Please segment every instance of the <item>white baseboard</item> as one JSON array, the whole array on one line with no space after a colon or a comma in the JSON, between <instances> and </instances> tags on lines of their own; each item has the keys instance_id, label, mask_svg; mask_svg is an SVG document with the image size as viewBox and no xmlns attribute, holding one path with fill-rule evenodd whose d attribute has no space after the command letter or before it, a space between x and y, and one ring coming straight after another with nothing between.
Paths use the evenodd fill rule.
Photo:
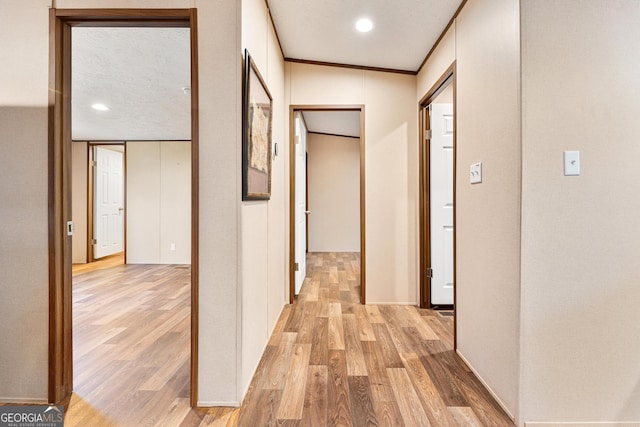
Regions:
<instances>
[{"instance_id":1,"label":"white baseboard","mask_svg":"<svg viewBox=\"0 0 640 427\"><path fill-rule=\"evenodd\" d=\"M215 407L240 407L240 402L234 401L198 401L197 406L202 408Z\"/></svg>"},{"instance_id":2,"label":"white baseboard","mask_svg":"<svg viewBox=\"0 0 640 427\"><path fill-rule=\"evenodd\" d=\"M455 350L458 355L474 374L483 385L486 389L496 401L498 404L506 413L511 419L511 420L515 422L515 418L513 414L507 407L504 403L496 394L477 371L474 368L459 350Z\"/></svg>"},{"instance_id":3,"label":"white baseboard","mask_svg":"<svg viewBox=\"0 0 640 427\"><path fill-rule=\"evenodd\" d=\"M49 403L47 399L29 398L12 398L0 397L0 402L10 404L23 404L44 405L48 405Z\"/></svg>"},{"instance_id":4,"label":"white baseboard","mask_svg":"<svg viewBox=\"0 0 640 427\"><path fill-rule=\"evenodd\" d=\"M525 422L525 427L640 427L640 421L635 422Z\"/></svg>"}]
</instances>

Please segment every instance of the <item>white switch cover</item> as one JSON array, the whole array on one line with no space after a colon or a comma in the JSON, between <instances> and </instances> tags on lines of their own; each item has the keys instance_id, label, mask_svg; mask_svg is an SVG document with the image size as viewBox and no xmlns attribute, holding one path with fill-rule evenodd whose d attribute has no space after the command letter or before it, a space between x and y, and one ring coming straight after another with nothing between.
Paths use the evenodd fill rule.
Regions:
<instances>
[{"instance_id":1,"label":"white switch cover","mask_svg":"<svg viewBox=\"0 0 640 427\"><path fill-rule=\"evenodd\" d=\"M472 164L470 167L470 183L473 184L481 183L482 181L482 163L480 162L481 163Z\"/></svg>"},{"instance_id":2,"label":"white switch cover","mask_svg":"<svg viewBox=\"0 0 640 427\"><path fill-rule=\"evenodd\" d=\"M579 151L564 151L564 176L580 176L580 158Z\"/></svg>"},{"instance_id":3,"label":"white switch cover","mask_svg":"<svg viewBox=\"0 0 640 427\"><path fill-rule=\"evenodd\" d=\"M170 249L171 251L175 251L176 250L176 246L175 243L171 243L170 245Z\"/></svg>"}]
</instances>

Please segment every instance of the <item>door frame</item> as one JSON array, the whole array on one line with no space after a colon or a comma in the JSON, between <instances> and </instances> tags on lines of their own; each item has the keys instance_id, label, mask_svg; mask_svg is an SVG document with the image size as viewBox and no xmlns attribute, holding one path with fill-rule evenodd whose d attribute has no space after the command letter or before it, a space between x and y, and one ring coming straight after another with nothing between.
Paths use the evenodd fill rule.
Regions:
<instances>
[{"instance_id":1,"label":"door frame","mask_svg":"<svg viewBox=\"0 0 640 427\"><path fill-rule=\"evenodd\" d=\"M126 165L126 141L122 142L97 142L87 141L88 160L87 165L87 240L87 263L91 263L95 261L93 240L95 227L94 220L94 201L95 179L94 153L93 148L103 146L121 146L124 148L123 157L123 205L125 209L125 216L123 220L123 244L124 262L126 265L126 238L127 234L126 219L126 186L127 182Z\"/></svg>"},{"instance_id":2,"label":"door frame","mask_svg":"<svg viewBox=\"0 0 640 427\"><path fill-rule=\"evenodd\" d=\"M430 199L429 195L430 177L430 140L426 138L426 131L430 129L430 120L428 107L443 90L451 83L454 96L453 105L454 116L453 123L454 128L453 143L453 240L453 265L454 287L454 302L452 308L454 312L454 350L457 346L456 319L457 292L456 279L456 243L457 237L456 210L457 206L456 199L457 138L457 114L456 91L456 62L454 61L427 92L418 103L419 127L419 194L420 248L420 257L419 261L420 267L420 308L433 308L430 298L430 281L426 273L431 266Z\"/></svg>"},{"instance_id":3,"label":"door frame","mask_svg":"<svg viewBox=\"0 0 640 427\"><path fill-rule=\"evenodd\" d=\"M289 303L293 305L295 296L295 156L295 113L307 111L360 111L360 117L360 304L366 304L366 268L365 203L365 105L301 105L290 105L289 112L289 207Z\"/></svg>"},{"instance_id":4,"label":"door frame","mask_svg":"<svg viewBox=\"0 0 640 427\"><path fill-rule=\"evenodd\" d=\"M190 27L191 48L191 131L192 135L191 202L191 336L190 399L192 408L197 406L198 340L198 168L198 78L197 9L61 9L51 8L49 14L49 72L48 133L49 165L48 184L49 276L49 313L48 402L58 404L69 400L73 389L72 313L71 237L67 235L67 221L71 220L71 33L72 26L105 27Z\"/></svg>"}]
</instances>

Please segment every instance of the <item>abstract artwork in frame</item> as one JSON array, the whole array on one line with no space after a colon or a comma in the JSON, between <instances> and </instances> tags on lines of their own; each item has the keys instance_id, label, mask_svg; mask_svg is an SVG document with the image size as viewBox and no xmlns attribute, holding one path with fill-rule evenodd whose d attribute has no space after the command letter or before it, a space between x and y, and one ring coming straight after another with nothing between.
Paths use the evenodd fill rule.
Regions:
<instances>
[{"instance_id":1,"label":"abstract artwork in frame","mask_svg":"<svg viewBox=\"0 0 640 427\"><path fill-rule=\"evenodd\" d=\"M242 200L269 200L271 190L271 148L272 98L259 72L248 51L245 49L244 68L243 107L243 187Z\"/></svg>"}]
</instances>

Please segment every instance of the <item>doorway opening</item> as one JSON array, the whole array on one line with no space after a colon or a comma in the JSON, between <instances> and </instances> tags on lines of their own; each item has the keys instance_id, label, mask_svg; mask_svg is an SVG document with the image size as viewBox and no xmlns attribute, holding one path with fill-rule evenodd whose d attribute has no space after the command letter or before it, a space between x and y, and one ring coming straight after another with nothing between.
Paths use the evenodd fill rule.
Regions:
<instances>
[{"instance_id":1,"label":"doorway opening","mask_svg":"<svg viewBox=\"0 0 640 427\"><path fill-rule=\"evenodd\" d=\"M420 130L419 156L420 176L420 308L453 310L454 322L454 347L456 326L455 321L455 243L456 239L455 216L456 125L455 108L455 62L447 70L420 101L419 106Z\"/></svg>"},{"instance_id":2,"label":"doorway opening","mask_svg":"<svg viewBox=\"0 0 640 427\"><path fill-rule=\"evenodd\" d=\"M104 355L108 356L107 348L117 348L118 341L131 341L131 353L144 353L144 360L150 360L162 350L144 349L138 345L150 336L135 338L146 321L141 319L125 331L123 314L127 306L151 304L154 296L170 319L177 302L154 292L173 279L181 283L179 295L183 305L179 312L184 319L180 346L181 358L166 360L164 354L152 363L163 366L161 372L171 363L182 368L186 379L177 386L186 405L197 406L197 384L198 158L198 99L196 10L116 9L84 10L50 9L50 80L53 86L50 92L49 143L50 158L49 201L50 268L49 403L68 403L75 384L88 381L86 366L78 365L74 376L74 355L79 363L92 359L86 356L98 345L104 345ZM120 265L117 273L99 277L96 281L112 283L110 297L91 295L90 290L97 289L95 281L78 294L72 275L74 220L72 205L73 168L72 163L73 140L85 142L87 162L91 151L94 169L87 168L87 177L95 171L96 198L88 190L85 197L94 199L92 205L96 217L94 231L87 230L86 261L100 258L106 266L126 250L128 261L132 261L133 228L129 210L132 197L130 179L126 189L117 185L117 174L100 168L98 156L106 155L106 164L118 163L119 154L123 166L121 178L131 175L133 144L141 151L153 153L139 156L139 163L152 164L181 170L181 183L186 183L179 192L187 195L187 209L170 216L186 216L189 225L177 247L186 250L186 262L149 262L142 266ZM108 81L102 73L90 73L91 81L75 81L76 74L81 80L87 76L78 71L76 60L81 56L73 42L87 36L86 30L159 30L157 37L166 45L167 30L179 30L186 34L185 56L188 69L183 87L157 89L161 97L168 97L167 90L174 89L187 99L183 103L186 109L189 145L179 140L166 150L172 155L178 150L179 161L172 157L164 164L161 157L154 159L153 154L164 140L181 138L166 138L152 132L162 128L163 123L150 123L140 119L143 114L131 114L126 108L140 106L134 95L113 97L123 102L113 109L96 99L84 115L76 110L77 106L86 107L87 100L76 96L84 94L75 84L81 83L90 88L85 93L99 93L90 86ZM80 338L78 348L72 347L72 334L76 340L82 332L72 327L76 314L108 328L107 335ZM140 390L158 389L171 380L148 372L149 378L137 385ZM149 137L141 137L134 132L124 151L125 138L113 137L108 131L123 132L136 126L146 127ZM96 246L111 246L110 237L101 245L100 236L122 228L122 241L109 251ZM119 353L109 364L113 369L135 355ZM75 301L87 303L84 312L72 313ZM139 72L134 63L119 65L121 71ZM119 36L135 46L139 41L129 33ZM162 241L161 257L164 250L175 252L175 245ZM115 211L103 211L98 198L103 198ZM83 278L96 278L95 269L88 267ZM89 144L93 141L118 141L122 150L104 142ZM96 61L105 72L117 66ZM110 389L112 397L121 395L115 387ZM101 136L88 135L98 127ZM127 221L130 226L128 238L124 238ZM148 219L146 226L153 225L145 213L137 214ZM117 223L109 218L119 216L123 222ZM162 210L162 199L154 210ZM132 278L145 277L142 284ZM82 35L73 36L76 30L83 30ZM109 91L118 92L115 84ZM100 120L92 122L91 114ZM171 68L166 63L160 70ZM167 182L174 182L174 177L168 177ZM85 217L87 225L94 222ZM134 271L124 280L130 269ZM110 300L116 304L107 307Z\"/></svg>"},{"instance_id":3,"label":"doorway opening","mask_svg":"<svg viewBox=\"0 0 640 427\"><path fill-rule=\"evenodd\" d=\"M365 284L365 261L364 130L364 105L348 106L292 105L290 110L290 270L289 300L291 304L300 292L307 273L307 260L313 265L323 265L323 259L337 260L341 264L357 263L359 278L351 292L356 294L359 303L365 304L366 289Z\"/></svg>"},{"instance_id":4,"label":"doorway opening","mask_svg":"<svg viewBox=\"0 0 640 427\"><path fill-rule=\"evenodd\" d=\"M125 248L126 250L125 191L126 186L125 165L126 154L124 142L95 142L72 140L72 184L72 217L74 228L72 239L72 261L74 265L87 264L106 257L122 259L122 263L126 263Z\"/></svg>"}]
</instances>

